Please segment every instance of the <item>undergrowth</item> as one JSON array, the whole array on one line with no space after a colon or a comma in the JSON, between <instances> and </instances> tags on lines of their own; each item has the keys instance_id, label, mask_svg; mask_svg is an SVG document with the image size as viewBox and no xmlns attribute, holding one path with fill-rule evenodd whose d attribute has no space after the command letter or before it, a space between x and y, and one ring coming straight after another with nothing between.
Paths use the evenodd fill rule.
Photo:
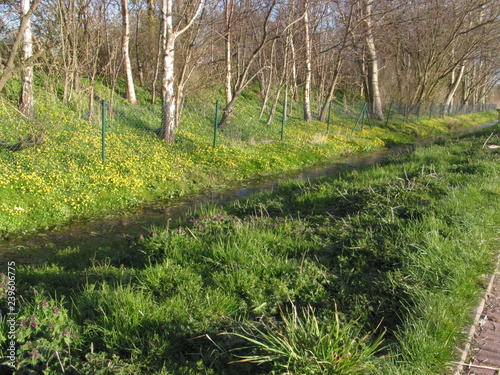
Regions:
<instances>
[{"instance_id":1,"label":"undergrowth","mask_svg":"<svg viewBox=\"0 0 500 375\"><path fill-rule=\"evenodd\" d=\"M213 104L201 103L186 103L178 130L176 144L167 144L159 139L153 130L158 128L161 118L161 106L125 106L125 100L116 95L112 97L114 105L109 113L104 154L102 148L102 135L99 108L89 111L84 97L75 96L71 103L63 104L58 97L57 90L49 85L46 92L37 93L36 109L37 117L32 121L23 117L5 100L0 102L0 141L10 146L41 132L45 136L43 144L16 152L0 146L0 236L5 238L35 231L50 230L80 219L101 218L110 215L119 215L149 203L170 201L187 196L192 196L208 189L221 189L244 180L295 170L331 160L345 154L369 151L396 144L407 144L419 138L430 137L493 119L496 114L491 113L427 120L416 123L375 123L354 129L356 113L349 119L333 116L330 125L315 120L310 124L301 120L298 111L290 112L283 139L281 139L281 119L277 117L274 123L267 125L259 116L259 103L250 99L241 101L236 108L234 121L219 132L217 148L213 148ZM104 85L96 84L96 93L103 98L109 98L111 94Z\"/></svg>"},{"instance_id":2,"label":"undergrowth","mask_svg":"<svg viewBox=\"0 0 500 375\"><path fill-rule=\"evenodd\" d=\"M90 254L77 247L59 252L52 261L40 266L18 266L16 278L19 306L17 370L21 373L35 373L41 369L54 372L118 374L351 374L445 374L465 336L464 330L481 289L482 275L492 271L494 253L498 250L499 204L499 151L487 145L500 143L498 125L485 131L421 148L407 155L394 155L376 166L309 181L289 181L270 191L224 206L207 205L166 228L151 228L141 236L127 236ZM4 319L0 333L6 351L8 324Z\"/></svg>"}]
</instances>

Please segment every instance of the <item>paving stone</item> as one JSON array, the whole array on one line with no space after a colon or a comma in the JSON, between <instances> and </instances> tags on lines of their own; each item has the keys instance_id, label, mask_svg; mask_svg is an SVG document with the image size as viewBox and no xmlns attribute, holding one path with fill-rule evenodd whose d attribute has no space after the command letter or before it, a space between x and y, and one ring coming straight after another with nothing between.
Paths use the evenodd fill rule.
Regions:
<instances>
[{"instance_id":1,"label":"paving stone","mask_svg":"<svg viewBox=\"0 0 500 375\"><path fill-rule=\"evenodd\" d=\"M472 375L497 375L500 373L496 370L494 370L477 368L472 370L467 374Z\"/></svg>"},{"instance_id":2,"label":"paving stone","mask_svg":"<svg viewBox=\"0 0 500 375\"><path fill-rule=\"evenodd\" d=\"M487 319L482 328L484 330L491 330L496 332L500 332L500 324L499 322L495 322L489 319Z\"/></svg>"},{"instance_id":3,"label":"paving stone","mask_svg":"<svg viewBox=\"0 0 500 375\"><path fill-rule=\"evenodd\" d=\"M481 338L487 339L491 341L500 342L500 332L490 331L489 331L483 329L480 333L476 341L480 339Z\"/></svg>"},{"instance_id":4,"label":"paving stone","mask_svg":"<svg viewBox=\"0 0 500 375\"><path fill-rule=\"evenodd\" d=\"M465 366L460 373L470 375L500 375L500 274L497 273L493 283L493 288L486 298L486 303L481 315L481 319L487 318L477 328L475 337L471 344L471 349L469 353L472 357L474 366L470 367Z\"/></svg>"},{"instance_id":5,"label":"paving stone","mask_svg":"<svg viewBox=\"0 0 500 375\"><path fill-rule=\"evenodd\" d=\"M495 352L491 352L487 350L483 349L481 349L476 353L475 358L475 360L480 363L485 364L492 367L500 368L500 353Z\"/></svg>"},{"instance_id":6,"label":"paving stone","mask_svg":"<svg viewBox=\"0 0 500 375\"><path fill-rule=\"evenodd\" d=\"M500 353L500 342L498 341L491 340L486 338L482 338L479 340L477 340L476 344L479 349L483 349L492 352L496 353Z\"/></svg>"},{"instance_id":7,"label":"paving stone","mask_svg":"<svg viewBox=\"0 0 500 375\"><path fill-rule=\"evenodd\" d=\"M500 373L496 370L485 369L479 368L474 368L467 373L470 375L497 375Z\"/></svg>"},{"instance_id":8,"label":"paving stone","mask_svg":"<svg viewBox=\"0 0 500 375\"><path fill-rule=\"evenodd\" d=\"M500 323L500 311L497 310L499 309L493 309L496 311L488 311L487 316L489 321L490 320L494 322L499 323Z\"/></svg>"}]
</instances>

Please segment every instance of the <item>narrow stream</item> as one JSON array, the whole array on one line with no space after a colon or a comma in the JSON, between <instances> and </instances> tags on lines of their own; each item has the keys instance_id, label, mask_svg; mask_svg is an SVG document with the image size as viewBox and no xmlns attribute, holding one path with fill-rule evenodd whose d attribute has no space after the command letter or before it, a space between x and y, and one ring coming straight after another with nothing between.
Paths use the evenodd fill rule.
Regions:
<instances>
[{"instance_id":1,"label":"narrow stream","mask_svg":"<svg viewBox=\"0 0 500 375\"><path fill-rule=\"evenodd\" d=\"M223 204L236 199L243 199L259 192L271 191L280 185L281 181L292 179L302 179L306 181L317 177L338 175L342 171L376 165L391 155L400 155L411 151L418 147L436 142L440 138L424 140L411 145L399 146L370 153L351 155L341 158L328 165L302 171L297 171L276 176L268 180L249 183L223 192L217 192L213 191L193 197L150 207L145 207L126 217L98 220L90 222L77 222L59 230L22 236L6 240L0 240L0 264L5 264L9 261L14 261L18 264L40 264L50 259L51 255L58 250L70 247L78 247L91 253L100 247L110 245L118 241L125 241L125 235L136 235L140 233L145 233L152 227L165 227L170 222L174 222L201 205L208 203ZM463 130L452 135L462 135L474 132L496 124L494 122Z\"/></svg>"}]
</instances>

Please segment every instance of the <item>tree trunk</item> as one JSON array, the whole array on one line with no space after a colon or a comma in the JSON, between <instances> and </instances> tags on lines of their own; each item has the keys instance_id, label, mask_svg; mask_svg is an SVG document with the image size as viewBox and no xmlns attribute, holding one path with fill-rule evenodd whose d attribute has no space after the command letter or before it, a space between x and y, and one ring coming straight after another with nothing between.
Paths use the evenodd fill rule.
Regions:
<instances>
[{"instance_id":1,"label":"tree trunk","mask_svg":"<svg viewBox=\"0 0 500 375\"><path fill-rule=\"evenodd\" d=\"M22 16L20 22L19 29L13 44L12 45L10 54L8 58L3 67L3 71L0 80L0 92L4 87L8 81L14 74L18 73L22 66L17 66L15 61L18 53L18 50L22 43L24 38L24 33L30 21L32 15L34 11L41 1L42 0L34 0L30 7L29 5L27 11ZM31 56L27 61L24 61L24 64L31 64L33 60L37 58L41 53L41 51L35 55Z\"/></svg>"},{"instance_id":2,"label":"tree trunk","mask_svg":"<svg viewBox=\"0 0 500 375\"><path fill-rule=\"evenodd\" d=\"M151 90L152 94L151 103L152 104L154 105L156 101L156 95L157 91L156 86L158 80L158 76L160 71L160 67L162 62L162 58L163 42L162 38L160 37L158 41L158 45L156 59L155 67L152 81L151 86Z\"/></svg>"},{"instance_id":3,"label":"tree trunk","mask_svg":"<svg viewBox=\"0 0 500 375\"><path fill-rule=\"evenodd\" d=\"M185 26L180 30L174 32L173 19L173 0L162 0L162 51L163 57L162 92L162 122L161 127L158 131L158 135L164 140L170 143L174 142L176 124L177 122L176 113L175 83L174 66L175 40L187 30L193 23L204 5L204 0L200 1L196 10Z\"/></svg>"},{"instance_id":4,"label":"tree trunk","mask_svg":"<svg viewBox=\"0 0 500 375\"><path fill-rule=\"evenodd\" d=\"M304 15L305 44L305 58L306 72L304 92L304 120L308 122L312 122L311 105L311 86L312 76L311 53L310 26L309 23L309 4L307 0L306 0L304 6L305 6Z\"/></svg>"},{"instance_id":5,"label":"tree trunk","mask_svg":"<svg viewBox=\"0 0 500 375\"><path fill-rule=\"evenodd\" d=\"M33 66L27 62L33 55L33 48L32 37L31 22L29 19L23 34L23 41L22 45L24 66L22 72L22 85L19 106L20 111L30 118L34 115L34 103L33 80ZM21 0L21 11L23 16L27 14L30 8L30 0Z\"/></svg>"},{"instance_id":6,"label":"tree trunk","mask_svg":"<svg viewBox=\"0 0 500 375\"><path fill-rule=\"evenodd\" d=\"M261 72L261 86L262 86L261 90L263 101L259 115L259 119L261 119L267 109L271 94L271 88L273 84L274 73L275 67L273 66L275 61L275 42L273 42L271 50L270 63L270 67L268 77L265 72ZM264 62L260 65L265 65L265 60Z\"/></svg>"},{"instance_id":7,"label":"tree trunk","mask_svg":"<svg viewBox=\"0 0 500 375\"><path fill-rule=\"evenodd\" d=\"M290 48L291 56L291 73L292 75L290 84L292 91L292 97L294 102L298 102L299 99L297 83L298 82L297 75L296 56L296 52L293 37L293 35L289 32L288 31L286 40Z\"/></svg>"},{"instance_id":8,"label":"tree trunk","mask_svg":"<svg viewBox=\"0 0 500 375\"><path fill-rule=\"evenodd\" d=\"M225 47L225 60L226 66L225 87L226 103L226 107L232 100L233 93L232 82L232 55L231 51L232 47L231 40L231 23L234 6L234 0L226 0L225 19L226 26Z\"/></svg>"},{"instance_id":9,"label":"tree trunk","mask_svg":"<svg viewBox=\"0 0 500 375\"><path fill-rule=\"evenodd\" d=\"M271 106L271 109L268 118L266 122L267 125L270 125L272 122L276 113L277 107L282 89L284 86L281 82L274 97L272 108Z\"/></svg>"},{"instance_id":10,"label":"tree trunk","mask_svg":"<svg viewBox=\"0 0 500 375\"><path fill-rule=\"evenodd\" d=\"M339 77L340 73L340 69L342 62L343 61L339 58L336 63L334 70L331 84L328 92L327 97L321 110L320 117L320 121L325 122L326 122L328 113L329 112L330 104L332 101L334 97L335 91Z\"/></svg>"},{"instance_id":11,"label":"tree trunk","mask_svg":"<svg viewBox=\"0 0 500 375\"><path fill-rule=\"evenodd\" d=\"M365 26L365 41L367 57L368 86L372 112L372 117L378 120L383 120L384 118L382 108L382 104L379 86L378 61L373 35L371 15L371 7L372 1L368 0L363 0L363 18Z\"/></svg>"},{"instance_id":12,"label":"tree trunk","mask_svg":"<svg viewBox=\"0 0 500 375\"><path fill-rule=\"evenodd\" d=\"M175 117L176 113L175 106L174 75L174 63L175 41L175 36L173 28L173 20L172 9L173 5L172 0L162 0L162 45L163 63L162 86L162 127L161 125L159 136L166 141L172 143L174 142L175 122Z\"/></svg>"},{"instance_id":13,"label":"tree trunk","mask_svg":"<svg viewBox=\"0 0 500 375\"><path fill-rule=\"evenodd\" d=\"M456 78L454 76L453 78L451 86L445 100L445 104L446 112L453 100L455 94L462 80L464 74L465 68L465 63L461 63L463 64L460 67L459 72Z\"/></svg>"},{"instance_id":14,"label":"tree trunk","mask_svg":"<svg viewBox=\"0 0 500 375\"><path fill-rule=\"evenodd\" d=\"M145 87L144 74L144 64L140 57L141 57L140 46L140 41L141 39L140 34L140 30L142 26L141 18L143 14L143 10L142 8L136 13L135 32L135 41L134 45L135 53L135 59L137 67L137 70L140 86Z\"/></svg>"},{"instance_id":15,"label":"tree trunk","mask_svg":"<svg viewBox=\"0 0 500 375\"><path fill-rule=\"evenodd\" d=\"M137 104L135 89L133 79L132 68L129 50L130 33L129 18L128 4L128 0L121 0L122 10L123 24L122 47L122 51L124 59L124 65L126 80L126 84L127 88L126 92L127 100L133 105Z\"/></svg>"},{"instance_id":16,"label":"tree trunk","mask_svg":"<svg viewBox=\"0 0 500 375\"><path fill-rule=\"evenodd\" d=\"M219 125L219 128L224 128L229 122L232 116L232 112L238 98L246 87L264 68L259 69L255 74L251 74L251 69L256 58L258 57L262 50L269 40L269 34L268 25L276 3L274 1L271 6L267 10L267 12L263 22L263 33L261 37L260 42L252 52L247 60L241 64L240 72L237 76L236 81L232 86L232 96L230 101L226 103Z\"/></svg>"}]
</instances>

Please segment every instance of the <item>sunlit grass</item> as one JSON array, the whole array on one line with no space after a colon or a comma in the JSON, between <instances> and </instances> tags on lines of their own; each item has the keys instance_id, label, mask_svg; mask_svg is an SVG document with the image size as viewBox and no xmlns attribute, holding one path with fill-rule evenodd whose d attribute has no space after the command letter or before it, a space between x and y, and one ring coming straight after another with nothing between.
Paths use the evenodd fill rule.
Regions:
<instances>
[{"instance_id":1,"label":"sunlit grass","mask_svg":"<svg viewBox=\"0 0 500 375\"><path fill-rule=\"evenodd\" d=\"M389 145L410 142L418 137L434 136L472 123L469 117L426 120L420 123L403 123L360 128L352 132L355 117L332 117L330 125L318 121L308 124L300 119L300 109L291 110L285 126L284 139L281 141L281 115L277 114L274 122L267 126L264 118L258 118L259 102L242 101L236 107L234 121L218 133L218 148L213 149L213 128L214 104L187 103L184 109L176 144L170 145L161 141L152 130L157 129L161 118L160 106L126 107L122 98L116 97L108 121L104 164L102 156L100 109L96 107L93 121L88 121L88 108L84 108L85 98L77 97L66 106L61 104L56 95L47 92L37 102L37 121L28 121L4 100L0 104L0 140L12 144L40 130L48 137L42 145L15 152L0 148L0 235L4 237L14 234L53 228L79 218L100 217L158 200L167 200L197 193L209 188L226 186L241 180L293 170L323 162L347 153L370 151ZM109 97L108 89L98 83L96 88L102 97ZM474 115L474 122L483 122L495 115Z\"/></svg>"},{"instance_id":2,"label":"sunlit grass","mask_svg":"<svg viewBox=\"0 0 500 375\"><path fill-rule=\"evenodd\" d=\"M499 150L486 148L485 141L498 144L498 125L479 133L421 148L407 155L394 155L377 166L310 181L288 181L275 189L225 206L208 205L188 213L188 217L165 228L150 228L142 235L123 238L91 252L76 247L55 253L47 265L17 267L17 293L23 297L18 316L24 320L18 370L49 369L94 373L99 369L118 374L228 374L327 373L430 374L446 373L465 337L464 331L482 288L483 275L491 272L498 246L499 208ZM5 351L7 324L4 319L0 331ZM0 279L0 298L5 295L6 286L4 278ZM0 307L6 311L5 300L0 300Z\"/></svg>"}]
</instances>

